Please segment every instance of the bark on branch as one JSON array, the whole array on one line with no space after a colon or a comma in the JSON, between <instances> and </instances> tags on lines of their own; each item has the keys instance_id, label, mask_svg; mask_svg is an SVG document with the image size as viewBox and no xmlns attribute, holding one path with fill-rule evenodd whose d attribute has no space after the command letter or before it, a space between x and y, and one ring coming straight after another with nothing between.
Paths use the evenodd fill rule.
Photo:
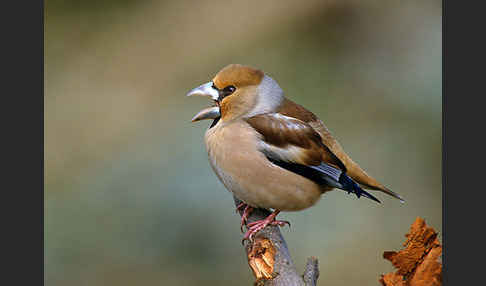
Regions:
<instances>
[{"instance_id":1,"label":"bark on branch","mask_svg":"<svg viewBox=\"0 0 486 286\"><path fill-rule=\"evenodd\" d=\"M245 241L244 247L247 254L248 262L256 278L255 285L276 286L316 286L319 274L317 257L309 257L303 275L299 275L293 263L285 241L278 226L267 226L256 234L252 242ZM267 210L261 209L254 209L248 219L248 223L266 218L271 213ZM242 202L234 196L235 206L239 205ZM238 211L241 217L243 210Z\"/></svg>"},{"instance_id":2,"label":"bark on branch","mask_svg":"<svg viewBox=\"0 0 486 286\"><path fill-rule=\"evenodd\" d=\"M438 239L438 233L431 227L427 226L425 222L422 218L418 217L411 226L409 233L406 234L407 239L403 245L405 248L399 251L385 251L382 256L391 262L398 271L382 275L379 281L384 286L438 286L442 285L442 246Z\"/></svg>"}]
</instances>

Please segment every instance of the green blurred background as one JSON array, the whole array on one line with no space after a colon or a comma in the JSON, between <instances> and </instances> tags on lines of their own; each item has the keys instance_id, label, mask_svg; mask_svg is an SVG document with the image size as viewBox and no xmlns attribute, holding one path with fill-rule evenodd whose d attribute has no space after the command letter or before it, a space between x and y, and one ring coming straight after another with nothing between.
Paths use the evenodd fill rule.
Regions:
<instances>
[{"instance_id":1,"label":"green blurred background","mask_svg":"<svg viewBox=\"0 0 486 286\"><path fill-rule=\"evenodd\" d=\"M412 222L419 215L440 232L442 228L441 165L441 74L442 10L441 1L165 1L106 0L102 1L46 0L45 8L45 284L52 285L251 285L253 278L240 243L239 218L235 212L232 198L210 169L202 137L210 122L190 123L191 116L210 103L206 98L185 98L185 92L211 79L219 69L230 63L240 63L260 68L279 82L288 97L310 109L323 120L348 153L369 173L406 199L405 205L378 193L382 205L338 191L327 193L315 207L296 213L283 213L279 218L291 220L292 229L282 228L298 271L303 272L306 256L318 256L320 265L319 285L378 285L379 275L394 270L382 257L383 251L399 249Z\"/></svg>"}]
</instances>

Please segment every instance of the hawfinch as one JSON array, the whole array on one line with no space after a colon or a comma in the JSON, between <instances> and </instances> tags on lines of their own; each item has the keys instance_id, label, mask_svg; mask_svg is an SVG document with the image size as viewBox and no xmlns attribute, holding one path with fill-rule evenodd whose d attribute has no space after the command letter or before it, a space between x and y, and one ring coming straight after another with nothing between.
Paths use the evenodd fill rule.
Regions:
<instances>
[{"instance_id":1,"label":"hawfinch","mask_svg":"<svg viewBox=\"0 0 486 286\"><path fill-rule=\"evenodd\" d=\"M213 106L204 109L194 116L193 122L206 119L214 119L205 134L205 142L211 166L219 179L230 192L243 202L238 208L244 208L241 225L246 224L246 219L253 208L274 209L273 213L263 220L248 224L244 239L252 239L253 235L268 225L283 225L288 222L274 219L280 211L298 211L312 206L318 201L321 195L335 188L354 193L358 197L363 196L380 203L380 201L362 188L381 191L402 201L403 199L370 176L347 155L320 119L303 107L286 98L277 82L260 70L236 64L232 64L223 68L211 81L191 90L186 96L202 95L211 97L214 102Z\"/></svg>"}]
</instances>

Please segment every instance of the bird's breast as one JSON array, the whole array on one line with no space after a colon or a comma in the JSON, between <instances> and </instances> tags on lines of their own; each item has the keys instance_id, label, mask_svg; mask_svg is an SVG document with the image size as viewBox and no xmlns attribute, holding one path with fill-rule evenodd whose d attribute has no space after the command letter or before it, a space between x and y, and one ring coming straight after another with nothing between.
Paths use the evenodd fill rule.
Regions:
<instances>
[{"instance_id":1,"label":"bird's breast","mask_svg":"<svg viewBox=\"0 0 486 286\"><path fill-rule=\"evenodd\" d=\"M313 182L301 176L286 170L270 162L258 149L260 142L260 135L249 125L242 120L229 123L220 122L208 130L205 135L205 141L210 163L217 176L227 189L241 200L254 207L271 208L286 211L292 211L304 209L316 203L322 193L322 188Z\"/></svg>"}]
</instances>

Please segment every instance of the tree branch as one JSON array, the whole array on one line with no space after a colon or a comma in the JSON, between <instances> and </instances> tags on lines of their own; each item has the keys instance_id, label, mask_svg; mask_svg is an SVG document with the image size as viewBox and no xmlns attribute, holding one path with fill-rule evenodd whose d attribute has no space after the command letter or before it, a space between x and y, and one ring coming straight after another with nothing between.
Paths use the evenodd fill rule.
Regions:
<instances>
[{"instance_id":1,"label":"tree branch","mask_svg":"<svg viewBox=\"0 0 486 286\"><path fill-rule=\"evenodd\" d=\"M317 258L313 257L308 258L303 276L298 275L285 241L278 226L267 226L256 234L254 240L251 242L246 241L244 245L247 254L248 262L256 278L255 285L276 286L315 286L319 275ZM272 212L264 209L254 209L248 218L248 223L264 219ZM239 205L242 202L234 196L235 206ZM239 210L240 217L243 213L243 210Z\"/></svg>"}]
</instances>

